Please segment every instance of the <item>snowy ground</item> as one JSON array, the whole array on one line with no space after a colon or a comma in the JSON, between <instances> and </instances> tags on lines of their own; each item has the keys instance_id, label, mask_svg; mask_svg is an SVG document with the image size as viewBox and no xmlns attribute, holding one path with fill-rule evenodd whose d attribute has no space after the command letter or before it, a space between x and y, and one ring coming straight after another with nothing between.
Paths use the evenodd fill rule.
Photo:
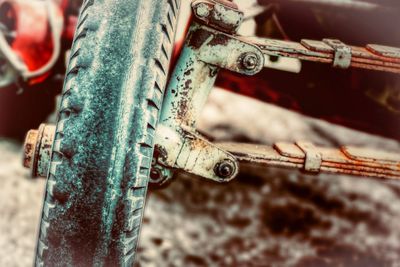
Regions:
<instances>
[{"instance_id":1,"label":"snowy ground","mask_svg":"<svg viewBox=\"0 0 400 267\"><path fill-rule=\"evenodd\" d=\"M400 185L374 180L332 175L307 176L295 171L272 169L261 174L250 170L228 185L218 185L188 177L178 177L166 188L152 191L149 196L139 250L140 266L363 266L399 266L400 254ZM375 137L307 118L272 106L266 105L219 90L214 90L200 124L201 129L215 136L220 140L246 140L268 144L278 140L289 141L304 139L323 145L334 146L340 144L367 145L378 148L400 151L400 145L396 142ZM44 181L28 179L28 172L20 166L20 145L6 140L0 140L0 266L32 266Z\"/></svg>"}]
</instances>

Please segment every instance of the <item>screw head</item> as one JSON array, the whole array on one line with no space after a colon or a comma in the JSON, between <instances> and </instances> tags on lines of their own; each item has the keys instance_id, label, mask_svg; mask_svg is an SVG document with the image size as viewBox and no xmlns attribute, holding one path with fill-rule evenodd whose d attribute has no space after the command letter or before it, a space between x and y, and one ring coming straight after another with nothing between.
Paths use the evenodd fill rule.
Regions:
<instances>
[{"instance_id":1,"label":"screw head","mask_svg":"<svg viewBox=\"0 0 400 267\"><path fill-rule=\"evenodd\" d=\"M214 171L217 176L224 179L231 177L235 172L236 168L235 167L235 163L230 160L224 160L216 165Z\"/></svg>"},{"instance_id":2,"label":"screw head","mask_svg":"<svg viewBox=\"0 0 400 267\"><path fill-rule=\"evenodd\" d=\"M197 5L195 9L196 15L203 18L209 16L210 12L209 8L206 4L202 3L201 3Z\"/></svg>"},{"instance_id":3,"label":"screw head","mask_svg":"<svg viewBox=\"0 0 400 267\"><path fill-rule=\"evenodd\" d=\"M245 69L250 70L254 70L257 66L259 62L258 56L256 54L252 53L247 53L243 56L242 61L242 65Z\"/></svg>"}]
</instances>

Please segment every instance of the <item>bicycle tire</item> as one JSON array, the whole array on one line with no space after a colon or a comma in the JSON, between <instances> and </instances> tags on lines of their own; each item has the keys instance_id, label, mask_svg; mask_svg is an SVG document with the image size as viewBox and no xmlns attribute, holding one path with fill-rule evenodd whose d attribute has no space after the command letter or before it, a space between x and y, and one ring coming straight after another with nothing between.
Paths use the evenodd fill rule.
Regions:
<instances>
[{"instance_id":1,"label":"bicycle tire","mask_svg":"<svg viewBox=\"0 0 400 267\"><path fill-rule=\"evenodd\" d=\"M166 83L172 50L180 0L85 0L81 8L64 84L46 188L35 261L36 266L133 266L142 218L154 145L153 141Z\"/></svg>"}]
</instances>

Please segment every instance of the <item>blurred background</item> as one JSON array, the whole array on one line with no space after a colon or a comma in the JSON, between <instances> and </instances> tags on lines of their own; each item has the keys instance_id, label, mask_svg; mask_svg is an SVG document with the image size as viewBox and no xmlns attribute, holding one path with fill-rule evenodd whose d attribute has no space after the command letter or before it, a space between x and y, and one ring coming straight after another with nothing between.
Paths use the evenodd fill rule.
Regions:
<instances>
[{"instance_id":1,"label":"blurred background","mask_svg":"<svg viewBox=\"0 0 400 267\"><path fill-rule=\"evenodd\" d=\"M139 249L138 266L400 266L400 183L354 177L322 174L317 176L306 175L295 170L269 169L261 171L252 168L244 170L235 181L227 185L220 185L181 175L162 188L153 188L149 194ZM307 140L326 146L355 145L400 152L400 90L399 75L360 70L337 70L330 66L280 58L269 58L269 68L248 80L228 72L222 72L199 122L199 129L219 141L233 141L269 144L279 141ZM80 1L55 0L50 10L42 0L0 1L0 31L15 56L21 59L32 73L40 69L40 74L25 79L7 63L7 55L0 53L0 266L32 266L40 213L45 185L44 179L30 179L28 170L23 169L21 159L22 140L26 132L43 122L54 123L57 96L61 91L66 58L73 34ZM337 38L345 43L362 46L371 43L400 47L400 32L395 25L400 25L400 5L399 1L349 0L241 0L236 2L245 12L246 20L240 30L240 34L298 41L304 38L320 40L327 37ZM184 0L177 37L177 43L183 38L190 12L189 1ZM233 93L239 91L247 97Z\"/></svg>"}]
</instances>

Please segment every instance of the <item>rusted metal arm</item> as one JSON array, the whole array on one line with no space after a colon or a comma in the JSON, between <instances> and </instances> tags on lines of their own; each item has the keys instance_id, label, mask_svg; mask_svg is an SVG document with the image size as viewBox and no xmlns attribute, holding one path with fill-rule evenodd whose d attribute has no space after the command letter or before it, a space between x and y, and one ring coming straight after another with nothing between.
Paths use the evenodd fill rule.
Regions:
<instances>
[{"instance_id":1,"label":"rusted metal arm","mask_svg":"<svg viewBox=\"0 0 400 267\"><path fill-rule=\"evenodd\" d=\"M371 44L366 45L366 47L352 46L345 44L339 40L335 39L324 39L321 41L304 39L298 42L255 37L241 37L234 34L243 19L243 13L232 7L226 5L227 1L203 0L195 0L192 5L196 21L201 25L208 27L203 27L196 33L201 41L203 54L201 54L199 59L209 64L225 69L249 75L253 75L257 73L261 70L259 64L265 61L259 57L260 51L265 57L273 56L294 58L307 61L331 64L335 67L345 69L351 67L390 72L396 73L400 73L400 48ZM253 53L253 70L241 60L237 60L237 55Z\"/></svg>"},{"instance_id":2,"label":"rusted metal arm","mask_svg":"<svg viewBox=\"0 0 400 267\"><path fill-rule=\"evenodd\" d=\"M157 161L158 156L154 156L157 162L169 166L175 166L189 173L194 173L215 181L224 182L232 180L236 175L238 171L234 163L237 159L240 163L269 167L273 166L278 167L295 168L312 173L328 172L342 174L400 180L400 153L380 151L373 149L345 146L338 148L331 148L315 146L308 142L286 143L277 143L272 146L232 143L222 143L212 144L200 136L193 135L190 131L186 131L186 136L182 137L170 129L166 129L160 126L158 137L167 137L166 142L158 141L166 146L168 156ZM24 147L24 166L31 169L33 177L46 177L49 166L49 158L54 136L54 125L42 125L39 129L30 131L27 137ZM154 171L163 171L155 168Z\"/></svg>"},{"instance_id":3,"label":"rusted metal arm","mask_svg":"<svg viewBox=\"0 0 400 267\"><path fill-rule=\"evenodd\" d=\"M295 143L277 143L272 146L252 145L248 144L228 143L221 143L216 145L231 153L242 163L258 164L267 167L271 166L291 168L296 168L311 173L328 172L342 174L400 180L400 154L389 152L379 151L371 149L346 146L339 148L318 147L309 142L299 142Z\"/></svg>"},{"instance_id":4,"label":"rusted metal arm","mask_svg":"<svg viewBox=\"0 0 400 267\"><path fill-rule=\"evenodd\" d=\"M320 41L304 39L300 42L296 42L254 37L239 37L243 41L252 44L260 48L265 56L273 56L294 58L306 61L325 63L331 64L336 67L345 69L351 67L390 72L396 73L400 73L400 48L386 46L373 44L369 44L365 47L351 46L347 45L336 39L325 39Z\"/></svg>"}]
</instances>

